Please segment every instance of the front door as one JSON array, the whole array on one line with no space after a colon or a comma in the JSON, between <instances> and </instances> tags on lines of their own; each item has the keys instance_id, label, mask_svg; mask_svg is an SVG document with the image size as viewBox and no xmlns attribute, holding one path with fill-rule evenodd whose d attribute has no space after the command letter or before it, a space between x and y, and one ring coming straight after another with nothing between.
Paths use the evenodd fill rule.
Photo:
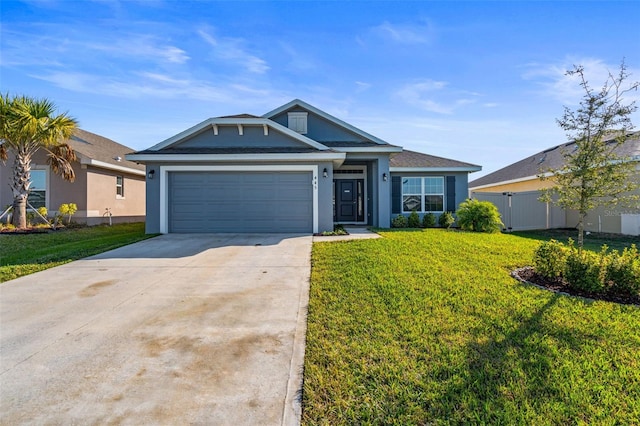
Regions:
<instances>
[{"instance_id":1,"label":"front door","mask_svg":"<svg viewBox=\"0 0 640 426\"><path fill-rule=\"evenodd\" d=\"M334 181L335 207L335 222L359 222L364 221L364 179L339 179Z\"/></svg>"}]
</instances>

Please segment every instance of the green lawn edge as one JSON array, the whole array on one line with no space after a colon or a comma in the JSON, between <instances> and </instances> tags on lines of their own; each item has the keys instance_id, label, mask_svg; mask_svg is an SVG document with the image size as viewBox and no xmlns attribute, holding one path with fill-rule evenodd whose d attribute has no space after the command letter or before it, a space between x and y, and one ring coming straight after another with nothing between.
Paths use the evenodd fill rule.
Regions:
<instances>
[{"instance_id":1,"label":"green lawn edge","mask_svg":"<svg viewBox=\"0 0 640 426\"><path fill-rule=\"evenodd\" d=\"M90 256L98 254L153 237L159 234L145 234L144 223L127 223L110 226L102 225L98 226L68 229L39 234L0 235L0 283L44 270Z\"/></svg>"},{"instance_id":2,"label":"green lawn edge","mask_svg":"<svg viewBox=\"0 0 640 426\"><path fill-rule=\"evenodd\" d=\"M329 424L542 424L640 424L640 308L564 296L518 282L508 275L514 268L529 265L539 238L510 234L481 234L431 229L414 231L376 230L385 238L335 243L314 243L313 250L302 402L304 425Z\"/></svg>"}]
</instances>

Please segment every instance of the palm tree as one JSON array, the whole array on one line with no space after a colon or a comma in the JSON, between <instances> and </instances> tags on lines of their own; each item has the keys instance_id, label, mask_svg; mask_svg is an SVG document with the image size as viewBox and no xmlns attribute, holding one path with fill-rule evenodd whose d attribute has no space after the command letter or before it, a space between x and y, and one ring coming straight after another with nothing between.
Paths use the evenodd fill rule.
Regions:
<instances>
[{"instance_id":1,"label":"palm tree","mask_svg":"<svg viewBox=\"0 0 640 426\"><path fill-rule=\"evenodd\" d=\"M12 96L0 94L0 159L5 164L11 152L14 156L13 175L9 183L14 195L12 224L18 228L26 228L26 206L31 184L31 161L35 153L42 149L48 152L48 162L52 171L68 181L73 182L76 176L70 163L76 160L75 154L71 147L65 142L72 134L77 127L77 121L65 113L55 116L55 106L51 101L44 99L36 99L24 96Z\"/></svg>"}]
</instances>

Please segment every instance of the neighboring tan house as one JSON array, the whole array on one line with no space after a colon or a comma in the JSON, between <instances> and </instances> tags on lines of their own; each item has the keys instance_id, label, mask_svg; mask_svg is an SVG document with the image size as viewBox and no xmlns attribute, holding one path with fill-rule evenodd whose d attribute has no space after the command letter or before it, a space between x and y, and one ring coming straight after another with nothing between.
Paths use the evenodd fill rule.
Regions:
<instances>
[{"instance_id":1,"label":"neighboring tan house","mask_svg":"<svg viewBox=\"0 0 640 426\"><path fill-rule=\"evenodd\" d=\"M564 163L563 152L571 152L575 147L575 143L571 142L544 150L473 181L469 183L469 190L473 198L491 201L498 205L507 229L512 230L576 227L578 222L578 213L573 210L565 211L554 206L537 201L540 189L553 186L553 180L541 181L538 176L542 170L553 169L560 169ZM629 207L618 206L598 207L587 214L585 229L592 232L621 233L632 235L640 235L640 204ZM634 132L627 135L627 141L615 150L616 154L637 163L638 174L633 179L640 178L640 132Z\"/></svg>"},{"instance_id":2,"label":"neighboring tan house","mask_svg":"<svg viewBox=\"0 0 640 426\"><path fill-rule=\"evenodd\" d=\"M67 182L50 170L46 160L46 150L40 149L33 158L31 174L32 186L28 201L33 208L46 207L50 216L55 215L60 205L66 203L76 203L78 210L71 219L76 222L92 225L109 222L109 215L113 223L145 221L145 167L125 159L126 154L132 152L132 149L106 138L78 128L67 142L75 152L77 159L72 165L76 177L74 182ZM5 165L0 161L0 210L13 203L12 191L9 184L14 157L10 156Z\"/></svg>"},{"instance_id":3,"label":"neighboring tan house","mask_svg":"<svg viewBox=\"0 0 640 426\"><path fill-rule=\"evenodd\" d=\"M426 212L440 213L455 209L467 196L468 173L480 170L480 166L403 150L400 146L392 145L300 100L294 100L260 117L245 114L208 119L146 150L127 155L129 160L145 164L148 178L146 187L147 199L146 229L147 233L194 232L287 232L314 233L333 230L335 223L389 227L392 215L402 213L407 215L414 209L422 215Z\"/></svg>"}]
</instances>

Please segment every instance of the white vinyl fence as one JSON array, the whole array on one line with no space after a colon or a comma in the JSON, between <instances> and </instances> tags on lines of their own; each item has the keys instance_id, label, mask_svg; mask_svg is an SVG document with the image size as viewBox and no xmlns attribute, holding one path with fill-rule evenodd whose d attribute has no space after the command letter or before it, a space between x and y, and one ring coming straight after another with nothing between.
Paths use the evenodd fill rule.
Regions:
<instances>
[{"instance_id":1,"label":"white vinyl fence","mask_svg":"<svg viewBox=\"0 0 640 426\"><path fill-rule=\"evenodd\" d=\"M544 203L538 200L541 195L539 191L529 191L525 192L509 192L499 193L477 192L472 192L472 198L482 201L487 201L491 202L497 206L502 218L506 231L534 230L541 229L562 228L566 226L566 215L564 210L557 206L549 203Z\"/></svg>"}]
</instances>

